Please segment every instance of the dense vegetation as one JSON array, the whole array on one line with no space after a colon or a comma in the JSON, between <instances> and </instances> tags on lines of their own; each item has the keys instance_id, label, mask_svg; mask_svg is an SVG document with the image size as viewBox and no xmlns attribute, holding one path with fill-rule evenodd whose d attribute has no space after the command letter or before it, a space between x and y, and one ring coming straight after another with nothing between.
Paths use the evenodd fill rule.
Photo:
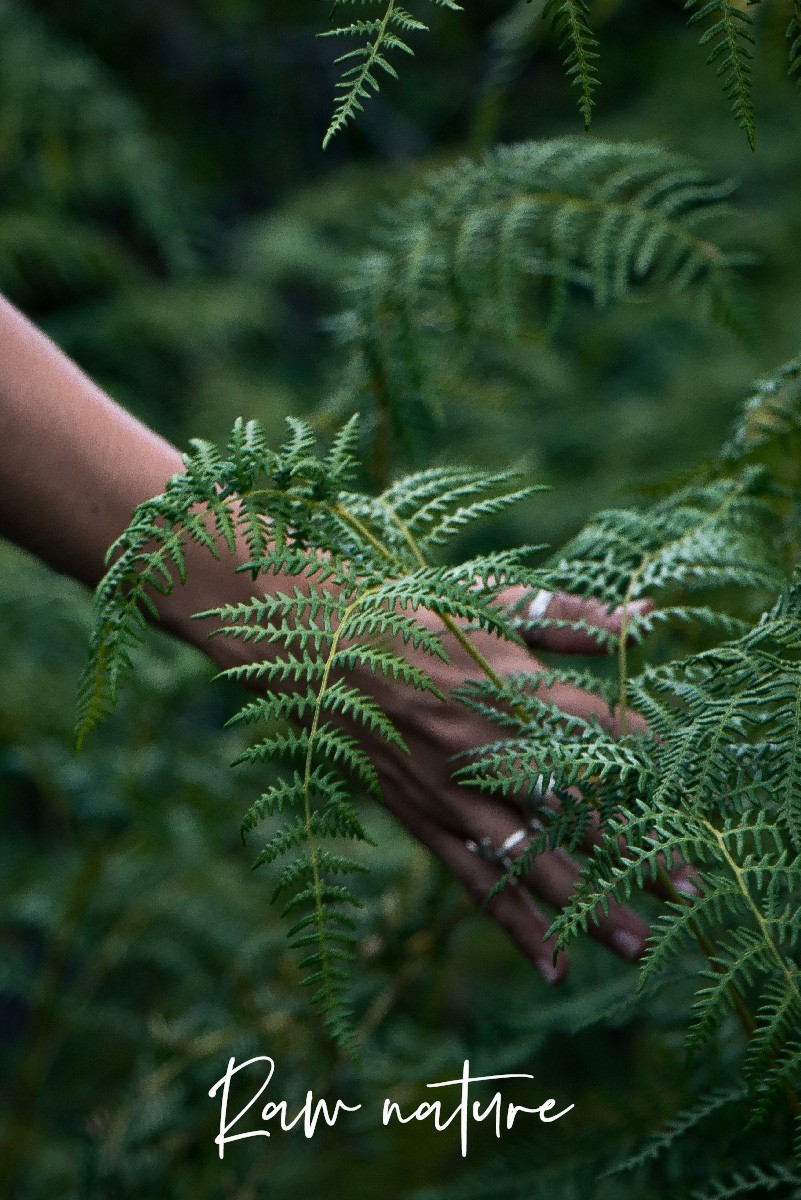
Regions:
<instances>
[{"instance_id":1,"label":"dense vegetation","mask_svg":"<svg viewBox=\"0 0 801 1200\"><path fill-rule=\"evenodd\" d=\"M350 489L358 517L381 523L369 497L427 462L502 470L525 449L527 478L553 488L457 540L451 563L520 543L551 542L548 579L617 595L663 592L650 640L584 682L645 711L659 740L652 745L611 743L594 729L573 731L549 764L562 791L585 774L607 778L610 821L620 801L648 805L626 832L636 859L600 858L565 932L580 924L602 891L625 890L654 864L653 822L707 872L712 885L704 908L643 904L660 936L655 983L636 994L634 974L583 942L565 990L551 995L442 874L372 803L357 806L377 849L356 844L348 881L362 908L348 1003L363 1052L359 1068L339 1059L314 1021L281 925L266 903L277 880L249 874L238 823L265 783L254 767L227 769L248 747L246 723L217 732L242 697L207 688L208 665L154 634L109 726L73 758L71 716L92 617L85 595L3 547L2 739L4 940L0 1001L4 1077L11 1080L0 1156L12 1196L292 1196L316 1185L346 1197L360 1187L426 1195L795 1195L786 1094L798 1077L797 924L795 726L784 719L796 685L798 591L784 584L797 560L798 415L797 310L801 109L787 74L788 6L759 6L753 91L758 150L751 156L677 7L606 2L594 11L605 89L592 97L595 142L582 141L559 50L537 5L426 6L430 34L321 156L337 74L317 3L157 5L49 2L0 5L0 285L113 393L173 438L223 438L238 414L260 418L264 434L202 464L214 476L246 454L253 470L273 469L287 413L304 414L324 441L359 407L362 440L351 430L328 466L358 450L361 471L329 479ZM535 1141L522 1124L499 1147L485 1129L461 1161L456 1138L421 1127L382 1129L374 1114L387 1093L412 1103L428 1080L454 1077L467 1057L476 1071L526 1070L581 1113ZM230 1055L275 1054L282 1093L300 1104L308 1087L365 1104L359 1118L306 1140L289 1134L217 1159L211 1087ZM628 241L608 215L618 199L632 211L649 190L699 232L695 256L673 257L656 211L632 221ZM464 700L491 710L512 699L519 740L549 721L521 682L511 698L481 687ZM520 755L501 746L473 769L485 786L503 788ZM536 189L550 194L557 171L566 215L542 229ZM749 1001L757 1033L748 1051L730 984ZM680 1053L697 972L706 971L693 1015L694 1057ZM415 515L414 483L393 492L405 520ZM598 1178L632 1146L635 1173ZM696 935L718 937L711 967L693 946ZM317 523L309 533L336 553L338 531ZM544 836L575 838L583 810ZM666 144L671 154L608 145L615 140ZM655 1133L673 1120L677 1133L699 1122L700 1140ZM313 434L297 425L305 466ZM739 416L753 376L767 377ZM572 218L601 196L594 221ZM529 208L509 204L522 180ZM764 1121L739 1138L750 1110ZM599 538L615 553L597 563Z\"/></svg>"}]
</instances>

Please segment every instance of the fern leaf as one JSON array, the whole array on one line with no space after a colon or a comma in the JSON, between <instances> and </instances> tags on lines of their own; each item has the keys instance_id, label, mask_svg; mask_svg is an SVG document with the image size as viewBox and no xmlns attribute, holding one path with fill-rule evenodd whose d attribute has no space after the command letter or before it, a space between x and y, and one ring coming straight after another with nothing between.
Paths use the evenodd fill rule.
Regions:
<instances>
[{"instance_id":1,"label":"fern leaf","mask_svg":"<svg viewBox=\"0 0 801 1200\"><path fill-rule=\"evenodd\" d=\"M373 0L372 7L381 9L381 15L371 19L360 19L321 33L320 37L346 37L355 39L361 44L336 59L337 63L354 64L345 66L336 88L337 100L335 109L323 141L323 149L327 148L332 138L363 110L363 102L380 89L378 71L397 79L397 73L388 56L392 51L411 55L413 51L405 39L411 33L427 31L427 26L412 15L395 0ZM429 0L440 7L457 10L461 7L453 0ZM358 0L334 0L334 10L360 2Z\"/></svg>"},{"instance_id":2,"label":"fern leaf","mask_svg":"<svg viewBox=\"0 0 801 1200\"><path fill-rule=\"evenodd\" d=\"M755 39L752 29L753 19L748 11L732 0L687 0L685 10L696 10L690 18L690 24L712 20L700 38L700 46L712 45L706 63L716 66L716 74L720 77L738 123L746 134L751 150L755 149L755 123L751 93L752 80L751 49ZM750 0L753 5L761 0Z\"/></svg>"},{"instance_id":3,"label":"fern leaf","mask_svg":"<svg viewBox=\"0 0 801 1200\"><path fill-rule=\"evenodd\" d=\"M777 446L787 451L789 443L794 443L801 433L801 358L795 358L785 364L772 374L757 383L752 394L746 401L735 427L722 452L723 461L731 465Z\"/></svg>"},{"instance_id":4,"label":"fern leaf","mask_svg":"<svg viewBox=\"0 0 801 1200\"><path fill-rule=\"evenodd\" d=\"M742 1171L734 1172L728 1180L715 1180L703 1189L692 1192L691 1200L735 1200L740 1197L774 1191L778 1188L790 1188L794 1190L786 1193L788 1200L797 1200L801 1192L801 1176L780 1165L764 1167L753 1165Z\"/></svg>"},{"instance_id":5,"label":"fern leaf","mask_svg":"<svg viewBox=\"0 0 801 1200\"><path fill-rule=\"evenodd\" d=\"M543 10L543 17L550 21L559 34L561 47L567 51L564 63L567 75L579 92L578 105L587 130L590 125L595 92L599 84L597 73L598 42L589 24L589 5L586 0L549 0Z\"/></svg>"},{"instance_id":6,"label":"fern leaf","mask_svg":"<svg viewBox=\"0 0 801 1200\"><path fill-rule=\"evenodd\" d=\"M683 1136L721 1109L744 1100L747 1094L745 1086L727 1088L716 1088L673 1117L662 1130L648 1139L640 1149L608 1170L605 1174L612 1175L640 1168L665 1153Z\"/></svg>"},{"instance_id":7,"label":"fern leaf","mask_svg":"<svg viewBox=\"0 0 801 1200\"><path fill-rule=\"evenodd\" d=\"M408 443L419 431L418 454L422 457L424 431L439 420L464 387L478 387L480 367L473 350L479 342L484 355L550 332L558 321L568 294L586 291L600 307L652 288L692 293L722 312L727 306L739 260L704 233L704 224L721 218L730 186L710 183L692 163L652 147L604 143L586 139L561 139L510 146L432 175L426 185L384 216L367 253L354 265L346 288L350 307L337 322L346 359L339 402L345 408L372 412ZM439 482L461 483L448 469L435 469L414 478L420 507L440 493ZM391 508L395 502L391 487L383 498Z\"/></svg>"}]
</instances>

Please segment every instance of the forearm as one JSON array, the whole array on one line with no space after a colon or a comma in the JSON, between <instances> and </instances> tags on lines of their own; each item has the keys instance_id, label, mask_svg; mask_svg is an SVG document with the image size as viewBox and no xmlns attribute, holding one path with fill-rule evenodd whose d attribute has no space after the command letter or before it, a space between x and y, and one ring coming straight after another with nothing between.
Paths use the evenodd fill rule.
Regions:
<instances>
[{"instance_id":1,"label":"forearm","mask_svg":"<svg viewBox=\"0 0 801 1200\"><path fill-rule=\"evenodd\" d=\"M0 296L0 531L56 568L93 587L102 578L106 550L127 525L135 506L164 490L168 478L184 468L178 451L109 399L56 346ZM248 578L236 574L228 551L218 564L200 547L190 547L187 586L175 588L170 597L155 597L164 624L184 639L204 646L206 632L190 619L193 612L250 596Z\"/></svg>"}]
</instances>

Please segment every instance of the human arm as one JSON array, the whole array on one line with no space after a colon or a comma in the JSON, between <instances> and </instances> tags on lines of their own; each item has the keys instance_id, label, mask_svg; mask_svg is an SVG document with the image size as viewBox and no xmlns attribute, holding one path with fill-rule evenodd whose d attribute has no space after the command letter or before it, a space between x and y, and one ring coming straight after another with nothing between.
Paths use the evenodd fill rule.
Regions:
<instances>
[{"instance_id":1,"label":"human arm","mask_svg":"<svg viewBox=\"0 0 801 1200\"><path fill-rule=\"evenodd\" d=\"M134 507L159 492L184 463L176 450L115 405L39 332L4 301L0 305L0 438L0 519L3 531L56 567L93 586L103 574L106 549L128 523ZM450 697L476 670L462 646L446 639L449 663L424 663L447 702L409 692L398 682L372 678L368 687L399 728L411 752L407 755L361 735L379 773L386 804L401 822L439 857L479 904L485 904L488 890L501 872L469 850L468 843L486 840L501 847L522 823L522 808L469 794L451 781L451 757L492 739L491 727ZM218 561L193 542L187 549L187 583L165 595L153 595L162 621L177 636L203 649L220 668L234 665L252 651L239 641L208 637L209 626L192 618L196 612L250 599L254 586L248 574L234 570L250 557L244 544ZM549 922L536 903L535 896L560 909L574 888L579 868L562 851L539 855L523 887L508 888L485 907L547 979L560 979L568 965L564 956L553 966L551 949L543 939ZM641 953L648 930L639 916L621 907L599 922L595 935L622 957L634 959ZM475 634L499 676L537 668L523 648ZM550 614L583 618L614 631L621 618L576 597L558 596ZM565 688L555 697L565 712L587 715L598 702L578 689ZM552 650L588 650L587 634L562 631L541 635ZM611 713L596 711L599 720L615 725Z\"/></svg>"}]
</instances>

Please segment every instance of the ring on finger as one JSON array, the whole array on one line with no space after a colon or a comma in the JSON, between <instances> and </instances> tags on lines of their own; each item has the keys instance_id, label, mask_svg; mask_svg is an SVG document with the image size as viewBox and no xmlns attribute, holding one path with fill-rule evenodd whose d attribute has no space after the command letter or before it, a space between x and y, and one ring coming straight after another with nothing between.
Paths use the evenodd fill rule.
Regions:
<instances>
[{"instance_id":1,"label":"ring on finger","mask_svg":"<svg viewBox=\"0 0 801 1200\"><path fill-rule=\"evenodd\" d=\"M535 623L544 617L554 595L553 592L547 589L539 589L531 601L528 607L528 620Z\"/></svg>"},{"instance_id":2,"label":"ring on finger","mask_svg":"<svg viewBox=\"0 0 801 1200\"><path fill-rule=\"evenodd\" d=\"M546 801L549 796L553 797L553 792L556 782L554 774L550 775L546 782L544 774L541 773L523 805L524 811L529 818L530 825L533 829L535 821L541 831L542 826L539 822L537 814L541 812L546 805Z\"/></svg>"},{"instance_id":3,"label":"ring on finger","mask_svg":"<svg viewBox=\"0 0 801 1200\"><path fill-rule=\"evenodd\" d=\"M466 840L465 845L469 852L479 855L485 860L506 871L513 870L515 862L511 852L534 833L541 832L544 828L542 824L536 817L532 817L530 821L525 825L512 832L498 848L494 847L490 839L486 836L478 841L471 839ZM517 885L518 879L513 876L512 883Z\"/></svg>"}]
</instances>

